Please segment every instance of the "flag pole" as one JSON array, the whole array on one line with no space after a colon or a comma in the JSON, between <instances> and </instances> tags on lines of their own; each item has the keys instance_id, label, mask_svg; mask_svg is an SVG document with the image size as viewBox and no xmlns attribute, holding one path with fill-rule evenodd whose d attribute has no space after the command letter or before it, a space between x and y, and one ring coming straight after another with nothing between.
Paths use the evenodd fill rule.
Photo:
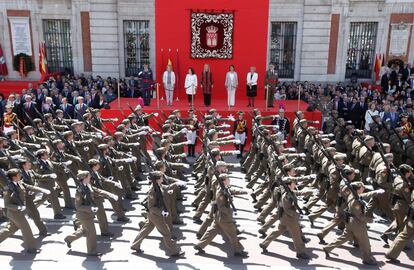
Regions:
<instances>
[{"instance_id":1,"label":"flag pole","mask_svg":"<svg viewBox=\"0 0 414 270\"><path fill-rule=\"evenodd\" d=\"M120 96L121 98L120 93L120 80L118 79L117 89L118 91L118 107L119 111L121 109L120 100Z\"/></svg>"},{"instance_id":2,"label":"flag pole","mask_svg":"<svg viewBox=\"0 0 414 270\"><path fill-rule=\"evenodd\" d=\"M156 84L157 99L157 107L158 111L160 109L160 105L159 90L159 85L161 84L157 83Z\"/></svg>"},{"instance_id":3,"label":"flag pole","mask_svg":"<svg viewBox=\"0 0 414 270\"><path fill-rule=\"evenodd\" d=\"M177 92L176 101L179 101L179 92L178 94L179 90L179 85L178 87L179 81L179 64L178 60L179 62L178 47L176 50L176 73L175 71L176 78Z\"/></svg>"},{"instance_id":4,"label":"flag pole","mask_svg":"<svg viewBox=\"0 0 414 270\"><path fill-rule=\"evenodd\" d=\"M300 104L301 92L301 85L299 85L298 100L298 105L297 109L299 112L300 108Z\"/></svg>"},{"instance_id":5,"label":"flag pole","mask_svg":"<svg viewBox=\"0 0 414 270\"><path fill-rule=\"evenodd\" d=\"M268 93L269 89L267 88L269 88L267 84L265 87L266 91L265 92L265 103L266 101L265 107L265 111L268 111Z\"/></svg>"}]
</instances>

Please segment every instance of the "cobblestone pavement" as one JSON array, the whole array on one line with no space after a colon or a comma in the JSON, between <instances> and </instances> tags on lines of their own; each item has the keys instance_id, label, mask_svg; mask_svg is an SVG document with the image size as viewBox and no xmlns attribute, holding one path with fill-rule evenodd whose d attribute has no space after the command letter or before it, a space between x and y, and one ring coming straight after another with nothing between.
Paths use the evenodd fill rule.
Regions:
<instances>
[{"instance_id":1,"label":"cobblestone pavement","mask_svg":"<svg viewBox=\"0 0 414 270\"><path fill-rule=\"evenodd\" d=\"M64 214L68 216L68 220L58 221L51 219L53 215L50 206L40 206L41 217L45 220L51 236L39 239L37 229L31 221L32 228L41 249L40 254L32 255L24 253L20 233L0 244L0 270L13 269L19 270L28 269L47 269L53 267L61 269L78 269L82 267L89 269L152 269L156 268L169 269L274 269L289 269L293 268L308 269L334 268L347 269L365 268L361 263L359 250L348 244L334 250L330 259L326 260L316 234L333 214L325 213L322 218L315 221L316 228L311 228L307 217L303 218L301 222L305 227L303 231L311 240L307 245L312 258L309 262L296 259L293 245L289 237L283 235L268 247L269 253L264 255L258 245L262 240L257 232L259 225L256 221L257 214L254 209L249 195L235 197L234 203L238 210L236 217L237 223L243 231L241 235L241 242L249 253L249 258L243 259L233 257L230 251L230 246L224 243L222 236L218 235L211 246L206 247L204 256L196 255L193 246L197 241L195 234L199 225L192 223L193 209L190 205L194 198L193 189L194 179L188 174L188 189L184 193L187 199L184 203L185 211L181 216L185 225L175 227L175 234L178 238L178 243L186 253L185 258L173 259L166 256L163 250L162 240L159 233L154 230L148 239L144 240L141 247L145 252L139 256L131 253L130 244L138 232L138 223L144 220L141 214L143 208L140 203L149 187L146 181L142 182L144 187L139 193L139 199L131 202L127 201L126 205L128 210L127 216L132 219L130 223L125 224L117 222L112 210L107 213L110 224L110 230L116 235L111 239L98 236L98 251L105 253L100 259L96 258L85 257L86 248L85 239L80 239L72 244L72 249L68 249L63 240L65 236L73 232L72 219L75 213L65 209ZM379 237L387 226L382 219L376 217L375 222L370 225L369 233L373 254L379 263L377 267L366 267L370 269L414 269L414 250L403 252L400 257L401 264L397 266L385 263L384 253L386 249ZM231 172L233 186L244 188L245 184L244 175L238 171ZM335 230L327 236L326 241L331 242L337 235ZM227 158L227 162L238 162L232 158ZM106 202L105 206L109 208L110 204ZM100 233L96 223L98 235Z\"/></svg>"}]
</instances>

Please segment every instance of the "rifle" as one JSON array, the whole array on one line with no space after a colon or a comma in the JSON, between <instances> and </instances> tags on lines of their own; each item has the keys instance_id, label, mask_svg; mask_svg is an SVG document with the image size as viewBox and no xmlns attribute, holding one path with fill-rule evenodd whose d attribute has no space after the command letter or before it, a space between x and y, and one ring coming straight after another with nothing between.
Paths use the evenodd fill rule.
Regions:
<instances>
[{"instance_id":1,"label":"rifle","mask_svg":"<svg viewBox=\"0 0 414 270\"><path fill-rule=\"evenodd\" d=\"M294 206L299 212L302 216L304 214L302 210L298 205L296 197L290 188L284 182L279 179L275 180L282 186L286 193L293 203ZM259 121L255 118L253 118L256 129L258 133L264 140L267 144L271 146L275 153L279 155L280 154L274 142L266 137L261 130L259 125ZM286 172L285 172L283 168L283 164L281 162L278 158L275 158L276 164L276 165L284 176L288 176Z\"/></svg>"}]
</instances>

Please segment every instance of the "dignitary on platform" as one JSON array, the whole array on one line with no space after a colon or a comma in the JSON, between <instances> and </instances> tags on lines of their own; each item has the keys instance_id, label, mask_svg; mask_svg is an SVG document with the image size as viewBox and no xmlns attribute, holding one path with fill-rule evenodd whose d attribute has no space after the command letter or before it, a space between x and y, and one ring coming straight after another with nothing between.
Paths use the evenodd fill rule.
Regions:
<instances>
[{"instance_id":1,"label":"dignitary on platform","mask_svg":"<svg viewBox=\"0 0 414 270\"><path fill-rule=\"evenodd\" d=\"M250 71L247 75L247 84L246 88L248 100L248 107L254 107L254 99L257 95L257 87L258 75L256 72L256 67L252 66L251 68L250 66Z\"/></svg>"},{"instance_id":2,"label":"dignitary on platform","mask_svg":"<svg viewBox=\"0 0 414 270\"><path fill-rule=\"evenodd\" d=\"M273 105L274 101L274 97L278 83L279 83L278 78L278 74L273 64L269 64L269 69L266 73L265 81L265 85L266 89L265 96L267 102L267 106L271 108Z\"/></svg>"},{"instance_id":3,"label":"dignitary on platform","mask_svg":"<svg viewBox=\"0 0 414 270\"><path fill-rule=\"evenodd\" d=\"M165 91L167 106L172 106L173 99L173 95L176 81L175 73L172 71L172 67L171 65L167 65L167 70L164 72L163 77L163 83Z\"/></svg>"},{"instance_id":4,"label":"dignitary on platform","mask_svg":"<svg viewBox=\"0 0 414 270\"><path fill-rule=\"evenodd\" d=\"M230 65L229 70L226 74L225 85L228 95L228 106L230 107L234 107L235 103L235 96L238 85L238 77L236 72L235 71L234 65Z\"/></svg>"},{"instance_id":5,"label":"dignitary on platform","mask_svg":"<svg viewBox=\"0 0 414 270\"><path fill-rule=\"evenodd\" d=\"M205 64L203 70L200 83L200 86L203 90L204 104L207 108L208 107L211 105L211 96L213 85L213 79L211 70L209 64Z\"/></svg>"},{"instance_id":6,"label":"dignitary on platform","mask_svg":"<svg viewBox=\"0 0 414 270\"><path fill-rule=\"evenodd\" d=\"M186 75L184 87L185 87L185 89L188 99L189 106L193 106L195 96L198 83L197 76L195 73L193 68L191 66L188 70L188 74Z\"/></svg>"},{"instance_id":7,"label":"dignitary on platform","mask_svg":"<svg viewBox=\"0 0 414 270\"><path fill-rule=\"evenodd\" d=\"M145 107L150 105L151 95L152 90L154 86L153 72L152 71L149 67L147 63L145 63L144 65L143 63L143 68L138 74L138 78L141 79L141 94L144 100Z\"/></svg>"}]
</instances>

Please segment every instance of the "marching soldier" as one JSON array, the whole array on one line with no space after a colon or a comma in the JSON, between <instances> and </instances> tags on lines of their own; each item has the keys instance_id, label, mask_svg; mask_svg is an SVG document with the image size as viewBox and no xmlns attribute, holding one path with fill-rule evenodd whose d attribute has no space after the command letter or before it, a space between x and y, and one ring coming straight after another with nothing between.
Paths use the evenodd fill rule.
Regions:
<instances>
[{"instance_id":1,"label":"marching soldier","mask_svg":"<svg viewBox=\"0 0 414 270\"><path fill-rule=\"evenodd\" d=\"M234 122L234 126L233 130L234 136L237 141L235 144L236 146L236 150L239 150L240 152L241 153L237 155L237 158L241 158L243 157L244 147L246 142L247 134L247 123L245 119L243 119L244 113L245 112L239 111L238 114L238 119Z\"/></svg>"}]
</instances>

